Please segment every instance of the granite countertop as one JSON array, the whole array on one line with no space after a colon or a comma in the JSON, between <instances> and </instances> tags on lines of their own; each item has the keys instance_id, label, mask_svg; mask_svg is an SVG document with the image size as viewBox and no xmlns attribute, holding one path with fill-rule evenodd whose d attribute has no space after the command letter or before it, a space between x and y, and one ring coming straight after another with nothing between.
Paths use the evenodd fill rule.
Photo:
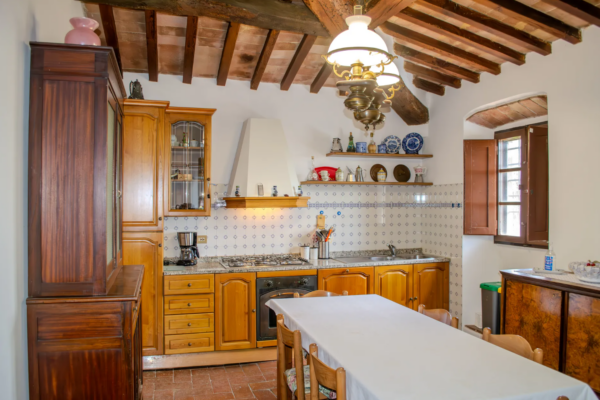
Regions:
<instances>
[{"instance_id":1,"label":"granite countertop","mask_svg":"<svg viewBox=\"0 0 600 400\"><path fill-rule=\"evenodd\" d=\"M298 265L255 267L229 268L220 263L221 257L203 257L198 259L198 263L194 266L164 265L164 276L177 275L219 273L284 271L318 269L326 269L346 267L365 267L427 263L450 262L449 258L437 256L432 256L428 259L415 259L401 260L401 259L381 261L366 261L362 262L348 263L338 260L338 258L347 257L374 256L389 255L389 250L384 250L351 251L347 252L332 252L330 259L309 260L307 265ZM421 253L421 249L398 249L399 255L408 255Z\"/></svg>"}]
</instances>

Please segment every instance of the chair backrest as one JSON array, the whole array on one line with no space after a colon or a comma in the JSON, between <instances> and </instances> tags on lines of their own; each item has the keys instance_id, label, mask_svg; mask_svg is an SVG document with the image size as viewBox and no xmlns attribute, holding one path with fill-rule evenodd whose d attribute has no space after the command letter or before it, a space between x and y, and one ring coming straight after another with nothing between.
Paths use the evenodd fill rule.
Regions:
<instances>
[{"instance_id":1,"label":"chair backrest","mask_svg":"<svg viewBox=\"0 0 600 400\"><path fill-rule=\"evenodd\" d=\"M569 398L565 396L560 396L556 399L559 400L569 400Z\"/></svg>"},{"instance_id":2,"label":"chair backrest","mask_svg":"<svg viewBox=\"0 0 600 400\"><path fill-rule=\"evenodd\" d=\"M302 296L301 297L299 293L294 293L294 298L307 297L307 298L312 297L325 297L340 296L340 294L335 293L322 290L317 290L308 293ZM347 297L348 293L347 291L343 291L342 295Z\"/></svg>"},{"instance_id":3,"label":"chair backrest","mask_svg":"<svg viewBox=\"0 0 600 400\"><path fill-rule=\"evenodd\" d=\"M296 368L297 388L298 388L296 396L297 400L305 400L304 385L303 357L302 355L301 334L299 330L293 331L284 326L284 316L278 313L277 318L277 377L278 399L288 400L288 388L286 378L284 372L292 367Z\"/></svg>"},{"instance_id":4,"label":"chair backrest","mask_svg":"<svg viewBox=\"0 0 600 400\"><path fill-rule=\"evenodd\" d=\"M324 364L318 357L318 346L314 343L309 346L310 370L310 400L326 399L326 397L319 392L319 385L323 386L329 389L336 391L336 400L346 400L346 373L343 367L333 369Z\"/></svg>"},{"instance_id":5,"label":"chair backrest","mask_svg":"<svg viewBox=\"0 0 600 400\"><path fill-rule=\"evenodd\" d=\"M543 363L543 350L538 347L533 351L528 341L524 338L518 335L508 334L492 334L490 328L484 328L483 333L483 340L484 340L512 352L541 364Z\"/></svg>"},{"instance_id":6,"label":"chair backrest","mask_svg":"<svg viewBox=\"0 0 600 400\"><path fill-rule=\"evenodd\" d=\"M451 326L458 329L459 322L458 318L452 316L448 310L442 309L427 309L423 303L418 306L418 312L423 314L429 317Z\"/></svg>"}]
</instances>

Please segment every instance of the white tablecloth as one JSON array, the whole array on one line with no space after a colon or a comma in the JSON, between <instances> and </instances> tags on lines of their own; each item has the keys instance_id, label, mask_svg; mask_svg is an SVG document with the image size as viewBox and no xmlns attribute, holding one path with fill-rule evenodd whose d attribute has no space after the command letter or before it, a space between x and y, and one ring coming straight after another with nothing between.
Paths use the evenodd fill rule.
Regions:
<instances>
[{"instance_id":1,"label":"white tablecloth","mask_svg":"<svg viewBox=\"0 0 600 400\"><path fill-rule=\"evenodd\" d=\"M376 295L350 296L270 300L266 305L277 313L284 315L285 323L291 330L301 330L303 347L307 349L312 342L319 346L319 357L332 368L344 367L346 371L348 400L365 400L370 399L387 400L512 399L556 400L561 394L572 400L598 400L590 387L580 381L507 351Z\"/></svg>"}]
</instances>

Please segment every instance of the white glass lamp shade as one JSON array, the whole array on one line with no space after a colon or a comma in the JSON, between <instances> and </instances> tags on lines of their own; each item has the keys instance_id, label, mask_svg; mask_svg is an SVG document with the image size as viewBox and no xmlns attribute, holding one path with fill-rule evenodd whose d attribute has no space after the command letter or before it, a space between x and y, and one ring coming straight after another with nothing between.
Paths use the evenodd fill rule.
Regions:
<instances>
[{"instance_id":1,"label":"white glass lamp shade","mask_svg":"<svg viewBox=\"0 0 600 400\"><path fill-rule=\"evenodd\" d=\"M368 29L371 18L364 15L356 15L346 18L349 29L339 34L332 42L329 48L328 55L328 60L331 64L336 63L342 66L350 66L355 63L359 62L366 66L372 66L384 62L388 62L389 58L388 50L384 41L376 32Z\"/></svg>"},{"instance_id":2,"label":"white glass lamp shade","mask_svg":"<svg viewBox=\"0 0 600 400\"><path fill-rule=\"evenodd\" d=\"M379 75L376 79L378 86L389 86L398 83L400 80L399 71L396 65L393 62L388 65L384 66L383 74ZM371 71L378 73L381 71L381 66L377 65L370 68Z\"/></svg>"}]
</instances>

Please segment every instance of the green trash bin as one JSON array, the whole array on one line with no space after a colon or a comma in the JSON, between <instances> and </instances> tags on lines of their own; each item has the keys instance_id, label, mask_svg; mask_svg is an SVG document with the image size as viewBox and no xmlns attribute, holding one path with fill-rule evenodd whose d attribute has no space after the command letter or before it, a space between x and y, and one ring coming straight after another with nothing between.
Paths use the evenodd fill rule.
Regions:
<instances>
[{"instance_id":1,"label":"green trash bin","mask_svg":"<svg viewBox=\"0 0 600 400\"><path fill-rule=\"evenodd\" d=\"M480 285L482 296L482 329L487 327L491 329L492 334L499 334L500 332L501 299L500 295L501 291L501 282L490 282L486 283L481 283Z\"/></svg>"}]
</instances>

